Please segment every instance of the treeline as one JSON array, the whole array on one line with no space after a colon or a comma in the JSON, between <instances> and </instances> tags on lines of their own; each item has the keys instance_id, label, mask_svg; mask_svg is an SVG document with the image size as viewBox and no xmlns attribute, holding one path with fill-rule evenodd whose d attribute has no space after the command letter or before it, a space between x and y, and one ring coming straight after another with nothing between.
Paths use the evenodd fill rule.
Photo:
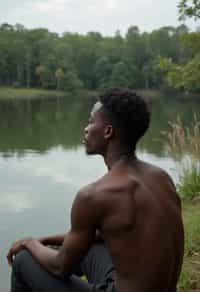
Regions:
<instances>
[{"instance_id":1,"label":"treeline","mask_svg":"<svg viewBox=\"0 0 200 292\"><path fill-rule=\"evenodd\" d=\"M67 32L60 36L45 29L27 29L21 24L12 25L4 23L0 25L0 85L19 87L40 87L50 89L56 89L69 91L76 89L85 88L90 90L103 89L112 86L121 86L133 88L143 88L147 89L162 88L176 88L179 90L185 90L184 86L174 86L168 75L172 74L175 80L177 77L173 70L173 75L170 71L173 65L181 66L191 61L194 57L194 50L183 39L192 35L185 25L181 25L176 28L172 27L163 27L150 33L145 32L141 33L137 26L130 27L123 38L119 31L112 37L105 37L97 32L90 32L86 35ZM200 88L195 88L197 92Z\"/></svg>"}]
</instances>

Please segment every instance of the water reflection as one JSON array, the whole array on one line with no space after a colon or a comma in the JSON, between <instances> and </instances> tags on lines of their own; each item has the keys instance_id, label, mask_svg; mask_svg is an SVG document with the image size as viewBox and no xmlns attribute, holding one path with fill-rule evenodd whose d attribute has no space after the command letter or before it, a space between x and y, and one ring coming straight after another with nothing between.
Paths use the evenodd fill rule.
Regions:
<instances>
[{"instance_id":1,"label":"water reflection","mask_svg":"<svg viewBox=\"0 0 200 292\"><path fill-rule=\"evenodd\" d=\"M81 186L102 175L102 173L106 171L102 158L98 157L90 158L91 157L86 158L84 147L79 147L75 150L65 150L60 147L58 147L44 154L30 153L25 156L23 160L16 157L14 157L8 161L2 158L0 160L1 167L0 168L1 186L0 199L0 208L8 212L22 212L27 210L25 209L47 208L58 207L63 204L63 200L75 193ZM87 168L84 167L87 159ZM66 196L68 192L70 195Z\"/></svg>"},{"instance_id":2,"label":"water reflection","mask_svg":"<svg viewBox=\"0 0 200 292\"><path fill-rule=\"evenodd\" d=\"M15 240L27 236L39 236L43 235L63 232L68 229L69 223L71 205L77 191L84 185L96 179L104 174L106 170L103 161L101 157L86 157L84 148L82 146L75 149L67 150L62 147L53 148L43 154L35 152L26 152L24 158L15 155L9 158L0 157L0 175L1 179L0 202L0 223L1 221L0 232L1 243L0 250L0 260L2 264L2 271L0 275L0 291L8 291L9 279L9 268L6 262L6 253L10 244Z\"/></svg>"},{"instance_id":3,"label":"water reflection","mask_svg":"<svg viewBox=\"0 0 200 292\"><path fill-rule=\"evenodd\" d=\"M0 137L0 151L5 158L15 155L23 158L27 151L33 150L42 153L60 145L66 149L79 146L81 143L81 137L84 126L87 122L90 109L93 102L92 98L80 97L69 97L58 99L43 99L24 101L26 100L0 101ZM199 105L198 101L173 101L166 98L157 100L152 103L152 119L150 129L144 137L140 144L141 149L159 156L163 156L164 143L161 139L160 132L168 128L168 121L175 121L178 114L182 117L184 123L188 124L192 118L193 112L198 112Z\"/></svg>"},{"instance_id":4,"label":"water reflection","mask_svg":"<svg viewBox=\"0 0 200 292\"><path fill-rule=\"evenodd\" d=\"M177 120L178 115L182 120L184 125L189 126L193 118L194 112L200 119L200 104L198 100L183 100L181 99L177 100L170 97L165 96L164 98L157 99L151 103L152 113L152 117L150 127L140 143L140 150L146 151L147 153L151 153L159 157L168 156L165 150L166 148L164 136L160 133L169 129L169 121L172 122L178 121Z\"/></svg>"},{"instance_id":5,"label":"water reflection","mask_svg":"<svg viewBox=\"0 0 200 292\"><path fill-rule=\"evenodd\" d=\"M81 98L68 98L41 100L31 100L28 102L23 100L17 101L0 101L0 133L1 137L0 142L0 151L3 153L4 157L9 157L16 153L20 157L25 155L27 150L33 150L42 153L53 147L60 145L67 148L79 145L82 130L87 120L92 100L83 97Z\"/></svg>"}]
</instances>

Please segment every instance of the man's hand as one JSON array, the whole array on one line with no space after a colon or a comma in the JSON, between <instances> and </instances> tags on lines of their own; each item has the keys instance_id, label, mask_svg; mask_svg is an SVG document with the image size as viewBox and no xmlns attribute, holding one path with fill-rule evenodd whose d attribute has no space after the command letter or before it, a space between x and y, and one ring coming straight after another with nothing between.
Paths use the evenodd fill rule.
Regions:
<instances>
[{"instance_id":1,"label":"man's hand","mask_svg":"<svg viewBox=\"0 0 200 292\"><path fill-rule=\"evenodd\" d=\"M7 258L9 265L12 265L13 259L14 256L20 251L25 248L25 244L33 239L32 237L27 237L29 238L25 238L21 240L19 240L13 243L7 255Z\"/></svg>"}]
</instances>

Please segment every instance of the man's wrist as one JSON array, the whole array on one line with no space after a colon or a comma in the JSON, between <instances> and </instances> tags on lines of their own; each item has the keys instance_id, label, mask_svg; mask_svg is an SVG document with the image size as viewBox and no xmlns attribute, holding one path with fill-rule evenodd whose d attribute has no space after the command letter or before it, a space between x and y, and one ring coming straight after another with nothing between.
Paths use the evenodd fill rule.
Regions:
<instances>
[{"instance_id":1,"label":"man's wrist","mask_svg":"<svg viewBox=\"0 0 200 292\"><path fill-rule=\"evenodd\" d=\"M22 247L28 250L32 250L31 249L35 244L35 243L39 241L33 238L30 238L25 240L22 242Z\"/></svg>"}]
</instances>

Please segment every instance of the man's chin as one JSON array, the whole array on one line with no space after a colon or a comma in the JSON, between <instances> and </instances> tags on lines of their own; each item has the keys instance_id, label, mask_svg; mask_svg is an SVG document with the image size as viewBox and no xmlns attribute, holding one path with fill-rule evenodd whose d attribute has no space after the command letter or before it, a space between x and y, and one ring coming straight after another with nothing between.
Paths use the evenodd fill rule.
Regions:
<instances>
[{"instance_id":1,"label":"man's chin","mask_svg":"<svg viewBox=\"0 0 200 292\"><path fill-rule=\"evenodd\" d=\"M95 155L96 153L95 152L88 149L85 149L87 155Z\"/></svg>"},{"instance_id":2,"label":"man's chin","mask_svg":"<svg viewBox=\"0 0 200 292\"><path fill-rule=\"evenodd\" d=\"M87 155L93 155L98 154L96 152L91 149L90 149L87 147L85 147L85 151Z\"/></svg>"}]
</instances>

